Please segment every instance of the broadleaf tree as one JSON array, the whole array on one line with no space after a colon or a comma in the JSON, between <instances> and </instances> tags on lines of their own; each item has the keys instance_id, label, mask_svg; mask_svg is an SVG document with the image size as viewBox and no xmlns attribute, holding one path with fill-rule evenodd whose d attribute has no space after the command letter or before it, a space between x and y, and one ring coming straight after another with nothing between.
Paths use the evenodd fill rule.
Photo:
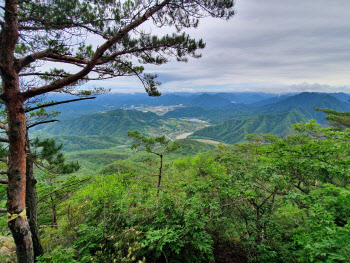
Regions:
<instances>
[{"instance_id":1,"label":"broadleaf tree","mask_svg":"<svg viewBox=\"0 0 350 263\"><path fill-rule=\"evenodd\" d=\"M6 0L1 2L0 35L0 71L2 90L0 97L6 107L8 124L5 128L9 143L7 208L10 218L8 225L14 237L17 249L18 262L34 262L32 238L25 211L26 173L26 130L25 103L37 96L52 92L63 92L72 93L72 87L84 84L90 80L100 80L122 76L136 76L142 81L149 95L159 95L155 75L146 74L142 75L144 68L143 64L153 64L158 65L166 63L173 57L180 61L186 61L189 56L199 58L197 50L205 47L203 40L196 40L181 31L186 28L197 27L199 19L208 16L225 19L233 17L233 0L217 0L213 1L203 0L136 0L132 1L104 0L89 0L85 1L75 0L66 1L62 0ZM177 33L160 37L144 30L142 24L152 24L156 27L174 27ZM90 45L85 39L92 38L95 45Z\"/></svg>"}]
</instances>

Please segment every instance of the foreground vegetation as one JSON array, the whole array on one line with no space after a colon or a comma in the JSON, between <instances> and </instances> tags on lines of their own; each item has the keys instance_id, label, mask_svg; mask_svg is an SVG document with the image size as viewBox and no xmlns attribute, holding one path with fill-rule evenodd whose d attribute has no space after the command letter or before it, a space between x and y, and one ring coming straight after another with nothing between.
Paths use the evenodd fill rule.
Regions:
<instances>
[{"instance_id":1,"label":"foreground vegetation","mask_svg":"<svg viewBox=\"0 0 350 263\"><path fill-rule=\"evenodd\" d=\"M41 237L46 254L40 258L39 262L230 262L350 262L350 190L348 185L350 168L349 149L350 130L336 131L319 127L315 122L294 124L295 133L282 138L272 135L248 135L248 142L228 146L222 145L215 149L192 156L180 157L194 152L201 146L190 140L182 143L184 148L164 154L163 177L158 188L159 161L156 155L144 152L134 153L129 152L120 158L114 154L116 161L102 168L93 176L73 175L66 179L42 177L38 185L39 203L39 223L41 227ZM1 217L2 235L7 233L5 218Z\"/></svg>"}]
</instances>

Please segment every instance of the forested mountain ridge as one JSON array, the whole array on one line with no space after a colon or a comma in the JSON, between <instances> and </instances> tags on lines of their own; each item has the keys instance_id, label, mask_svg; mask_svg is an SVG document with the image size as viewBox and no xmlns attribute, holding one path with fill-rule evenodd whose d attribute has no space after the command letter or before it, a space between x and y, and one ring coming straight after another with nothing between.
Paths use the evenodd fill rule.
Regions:
<instances>
[{"instance_id":1,"label":"forested mountain ridge","mask_svg":"<svg viewBox=\"0 0 350 263\"><path fill-rule=\"evenodd\" d=\"M207 102L212 98L216 99L210 107L180 107L161 116L151 112L144 112L133 110L115 110L67 119L63 118L61 122L47 125L42 128L42 132L53 135L61 142L69 143L69 150L77 149L74 143L80 145L87 139L80 136L105 136L105 140L101 137L101 145L110 145L114 142L118 142L122 143L125 140L127 132L131 130L139 130L147 135L151 130L156 131L165 126L170 118L177 118L181 123L181 118L199 118L219 126L209 127L194 133L195 138L209 138L228 143L234 143L243 140L245 135L249 133L272 133L280 135L285 135L287 130L291 129L291 124L303 121L314 119L323 124L327 124L324 119L325 115L323 112L315 111L312 107L329 108L341 111L350 111L350 103L339 100L333 96L328 94L304 92L293 96L280 96L278 102L258 107L250 107L246 105L236 108L210 108L218 104L232 103L227 99L223 99L218 95L204 94L195 96L195 100L200 104ZM92 138L92 149L99 146L97 138ZM181 96L173 94L166 96L167 99L174 98L178 100ZM171 127L166 128L166 133L171 133L171 130L178 124L175 124ZM187 95L185 99L193 101L193 95ZM345 94L338 95L344 100L348 95ZM67 136L63 138L56 137L63 135ZM269 99L271 102L275 99ZM196 130L188 130L192 132Z\"/></svg>"},{"instance_id":2,"label":"forested mountain ridge","mask_svg":"<svg viewBox=\"0 0 350 263\"><path fill-rule=\"evenodd\" d=\"M145 113L140 111L132 110L123 110L119 109L117 110L110 111L103 113L98 113L79 117L71 119L67 119L60 122L51 124L44 127L42 131L54 135L71 135L82 136L86 135L113 136L126 136L128 130L138 130L145 132L148 127L157 127L162 125L158 122L162 119L154 113L148 112Z\"/></svg>"},{"instance_id":3,"label":"forested mountain ridge","mask_svg":"<svg viewBox=\"0 0 350 263\"><path fill-rule=\"evenodd\" d=\"M210 121L214 124L219 124L224 121L235 118L265 113L272 113L277 112L290 111L297 108L299 111L310 119L315 119L321 123L326 123L324 119L325 115L321 112L317 112L313 110L313 107L328 108L340 111L350 111L350 103L341 101L333 96L323 93L311 93L305 92L291 96L283 96L283 99L276 102L276 99L269 99L269 102L275 102L270 104L265 104L268 102L263 101L264 106L256 107L245 105L236 109L209 109L198 107L193 107L179 108L165 114L164 117L171 118L191 117L202 118ZM340 97L345 98L349 95L345 94ZM258 103L254 105L260 105Z\"/></svg>"},{"instance_id":4,"label":"forested mountain ridge","mask_svg":"<svg viewBox=\"0 0 350 263\"><path fill-rule=\"evenodd\" d=\"M322 93L316 93L304 92L302 93L288 97L285 99L276 103L272 104L259 108L260 112L265 113L272 112L289 109L294 107L298 107L309 108L310 110L314 107L329 108L339 111L350 111L350 103L345 102L341 101L333 96L328 94Z\"/></svg>"},{"instance_id":5,"label":"forested mountain ridge","mask_svg":"<svg viewBox=\"0 0 350 263\"><path fill-rule=\"evenodd\" d=\"M190 138L203 138L215 140L229 144L233 144L244 140L246 135L253 133L261 134L270 133L278 135L286 135L292 128L292 124L302 122L306 122L310 119L296 109L292 110L292 111L262 114L245 117L241 117L225 121L221 124L215 126L207 127L195 132Z\"/></svg>"},{"instance_id":6,"label":"forested mountain ridge","mask_svg":"<svg viewBox=\"0 0 350 263\"><path fill-rule=\"evenodd\" d=\"M344 110L344 104L348 104L348 100L350 96L344 93L307 93L278 95L274 94L248 93L168 93L158 97L150 97L145 94L121 94L112 93L108 94L103 94L92 100L77 102L53 107L51 108L62 112L61 118L70 118L100 112L104 112L123 108L127 108L147 106L159 106L182 105L183 107L167 113L166 117L201 117L211 119L216 123L239 116L246 116L252 114L272 112L276 110L282 110L299 106L311 107L315 106L332 108L332 106L338 107L334 97L343 103L339 110ZM49 96L47 100L65 100L71 98L66 95ZM199 111L198 107L204 109Z\"/></svg>"},{"instance_id":7,"label":"forested mountain ridge","mask_svg":"<svg viewBox=\"0 0 350 263\"><path fill-rule=\"evenodd\" d=\"M313 119L317 120L318 123L326 124L326 121L324 120L325 114L314 110L312 107L329 108L341 111L350 111L350 104L339 100L331 95L325 94L303 92L294 96L289 96L276 103L257 108L252 110L251 113L262 113L238 117L224 122L215 126L205 128L194 133L190 138L204 138L216 140L231 144L242 141L247 134L254 133L260 134L269 133L284 136L292 129L292 125L301 122L306 122ZM228 111L226 114L230 114Z\"/></svg>"}]
</instances>

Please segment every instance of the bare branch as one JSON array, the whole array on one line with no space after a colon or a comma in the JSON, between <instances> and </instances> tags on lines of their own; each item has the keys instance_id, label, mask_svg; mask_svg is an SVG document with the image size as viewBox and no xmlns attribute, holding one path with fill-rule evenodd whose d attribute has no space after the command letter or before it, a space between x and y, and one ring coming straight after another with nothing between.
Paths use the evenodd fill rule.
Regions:
<instances>
[{"instance_id":1,"label":"bare branch","mask_svg":"<svg viewBox=\"0 0 350 263\"><path fill-rule=\"evenodd\" d=\"M5 124L1 123L0 124L0 129L2 129L6 131L7 133L8 129L8 128Z\"/></svg>"},{"instance_id":2,"label":"bare branch","mask_svg":"<svg viewBox=\"0 0 350 263\"><path fill-rule=\"evenodd\" d=\"M1 138L0 136L0 142L2 142L9 143L9 139L5 138Z\"/></svg>"},{"instance_id":3,"label":"bare branch","mask_svg":"<svg viewBox=\"0 0 350 263\"><path fill-rule=\"evenodd\" d=\"M26 113L29 112L42 108L54 106L56 105L68 103L78 101L91 99L95 99L97 97L90 97L86 98L82 98L70 100L63 101L51 103L50 104L46 104L31 108L26 109L25 111Z\"/></svg>"},{"instance_id":4,"label":"bare branch","mask_svg":"<svg viewBox=\"0 0 350 263\"><path fill-rule=\"evenodd\" d=\"M0 208L0 213L7 213L7 208Z\"/></svg>"},{"instance_id":5,"label":"bare branch","mask_svg":"<svg viewBox=\"0 0 350 263\"><path fill-rule=\"evenodd\" d=\"M61 226L59 225L48 225L50 226L45 225L41 225L40 227L39 225L39 229L50 228L56 228Z\"/></svg>"},{"instance_id":6,"label":"bare branch","mask_svg":"<svg viewBox=\"0 0 350 263\"><path fill-rule=\"evenodd\" d=\"M87 178L85 179L84 179L80 181L75 182L71 184L61 187L61 188L47 194L42 197L38 200L38 203L44 199L45 198L51 195L64 189L68 187L82 183L91 179L92 178Z\"/></svg>"},{"instance_id":7,"label":"bare branch","mask_svg":"<svg viewBox=\"0 0 350 263\"><path fill-rule=\"evenodd\" d=\"M8 185L6 184L8 184L8 180L4 179L0 179L0 184Z\"/></svg>"},{"instance_id":8,"label":"bare branch","mask_svg":"<svg viewBox=\"0 0 350 263\"><path fill-rule=\"evenodd\" d=\"M54 122L58 122L60 120L47 120L49 121L44 121L35 123L31 125L27 126L27 130L38 125L43 124Z\"/></svg>"},{"instance_id":9,"label":"bare branch","mask_svg":"<svg viewBox=\"0 0 350 263\"><path fill-rule=\"evenodd\" d=\"M78 58L70 56L57 54L53 53L51 53L45 58L43 58L41 59L53 62L60 62L74 64L82 64L87 65L90 61L83 59Z\"/></svg>"}]
</instances>

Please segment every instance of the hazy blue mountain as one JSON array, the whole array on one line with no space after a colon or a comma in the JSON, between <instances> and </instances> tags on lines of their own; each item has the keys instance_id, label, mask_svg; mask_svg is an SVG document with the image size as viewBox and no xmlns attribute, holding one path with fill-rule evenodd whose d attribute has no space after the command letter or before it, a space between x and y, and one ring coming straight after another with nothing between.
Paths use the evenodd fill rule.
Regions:
<instances>
[{"instance_id":1,"label":"hazy blue mountain","mask_svg":"<svg viewBox=\"0 0 350 263\"><path fill-rule=\"evenodd\" d=\"M107 111L118 109L124 107L147 105L145 106L158 106L162 105L166 106L173 105L182 105L190 107L194 107L198 106L206 108L236 108L244 104L255 102L261 100L275 96L274 94L256 93L166 93L159 97L151 97L144 93L127 94L119 93L110 93L97 96L97 98L92 100L88 100L55 106L51 108L62 112L61 116L67 118ZM45 98L46 102L51 100L60 101L74 99L77 97L65 94L51 94Z\"/></svg>"},{"instance_id":2,"label":"hazy blue mountain","mask_svg":"<svg viewBox=\"0 0 350 263\"><path fill-rule=\"evenodd\" d=\"M350 103L344 102L348 96L347 94L337 93L331 95L323 93L309 93L305 92L292 96L283 96L271 98L257 102L251 105L246 105L231 103L230 99L221 97L221 93L209 94L188 94L184 95L174 94L166 94L158 98L149 97L147 94L116 94L114 93L102 95L93 100L81 101L55 107L51 108L62 111L61 118L70 118L98 112L105 112L117 109L121 107L129 107L132 105L175 105L182 104L187 107L177 109L164 115L165 118L198 118L209 121L214 124L218 124L226 120L244 116L265 113L271 113L291 110L296 108L305 115L314 118L319 122L324 123L325 114L321 112L314 112L313 106L333 109L339 111L350 111ZM246 97L257 96L260 98L264 96L271 96L271 94L254 94L244 93ZM67 99L67 95L60 95L57 100ZM242 93L225 93L229 98L228 94L242 96ZM334 97L335 96L341 97L342 101ZM196 105L195 107L190 105Z\"/></svg>"},{"instance_id":3,"label":"hazy blue mountain","mask_svg":"<svg viewBox=\"0 0 350 263\"><path fill-rule=\"evenodd\" d=\"M290 97L296 95L294 94L285 94L287 95L282 95L259 101L258 102L250 103L249 106L254 107L260 107L276 103L284 100Z\"/></svg>"},{"instance_id":4,"label":"hazy blue mountain","mask_svg":"<svg viewBox=\"0 0 350 263\"><path fill-rule=\"evenodd\" d=\"M208 109L212 109L217 108L217 109L238 107L228 99L222 97L217 95L206 94L202 94L198 96L196 96L186 105L192 106L196 106Z\"/></svg>"},{"instance_id":5,"label":"hazy blue mountain","mask_svg":"<svg viewBox=\"0 0 350 263\"><path fill-rule=\"evenodd\" d=\"M196 132L188 138L198 138L215 140L231 144L243 141L246 135L252 133L270 133L278 135L285 135L288 131L292 130L292 124L298 123L302 121L304 122L308 121L308 117L307 117L297 110L293 110L288 112L281 112L249 116L225 121L221 124L215 126L207 127Z\"/></svg>"},{"instance_id":6,"label":"hazy blue mountain","mask_svg":"<svg viewBox=\"0 0 350 263\"><path fill-rule=\"evenodd\" d=\"M313 107L327 108L339 111L350 111L350 104L341 101L331 95L323 93L313 93L305 92L289 97L276 103L261 107L257 109L260 113L265 113L283 111L297 107L307 109L307 111L312 111ZM319 116L324 116L323 114Z\"/></svg>"},{"instance_id":7,"label":"hazy blue mountain","mask_svg":"<svg viewBox=\"0 0 350 263\"><path fill-rule=\"evenodd\" d=\"M350 94L342 93L329 93L329 95L330 95L340 100L341 101L350 103L349 102L350 98Z\"/></svg>"},{"instance_id":8,"label":"hazy blue mountain","mask_svg":"<svg viewBox=\"0 0 350 263\"><path fill-rule=\"evenodd\" d=\"M180 118L181 117L193 117L208 120L214 124L218 124L225 120L227 120L239 117L267 113L271 113L289 111L296 109L306 116L310 119L315 119L322 124L327 122L324 120L325 114L321 112L314 111L312 107L330 108L339 111L350 111L350 103L343 102L328 94L320 93L309 93L305 92L292 96L283 96L283 98L274 103L258 107L249 107L249 105L235 109L223 109L217 110L200 108L196 107L183 108L177 109L164 115L164 117Z\"/></svg>"},{"instance_id":9,"label":"hazy blue mountain","mask_svg":"<svg viewBox=\"0 0 350 263\"><path fill-rule=\"evenodd\" d=\"M221 92L219 93L214 93L214 94L230 100L232 102L244 104L248 104L253 103L264 100L274 97L276 97L276 94L259 92Z\"/></svg>"}]
</instances>

